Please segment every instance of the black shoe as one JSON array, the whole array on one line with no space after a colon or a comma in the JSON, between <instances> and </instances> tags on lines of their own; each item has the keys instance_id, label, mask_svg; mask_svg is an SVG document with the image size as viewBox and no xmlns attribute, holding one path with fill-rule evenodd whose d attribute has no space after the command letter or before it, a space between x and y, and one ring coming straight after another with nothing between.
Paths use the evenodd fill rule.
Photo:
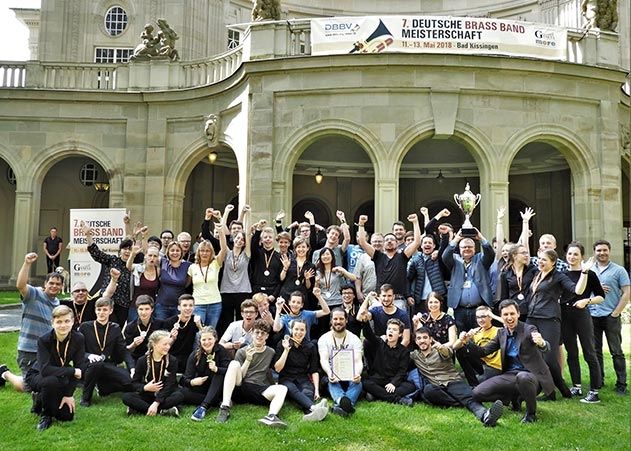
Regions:
<instances>
[{"instance_id":1,"label":"black shoe","mask_svg":"<svg viewBox=\"0 0 631 451\"><path fill-rule=\"evenodd\" d=\"M31 412L39 416L42 412L43 408L41 400L39 393L35 392L31 392L32 398L32 405Z\"/></svg>"},{"instance_id":2,"label":"black shoe","mask_svg":"<svg viewBox=\"0 0 631 451\"><path fill-rule=\"evenodd\" d=\"M501 416L503 412L503 404L500 400L496 400L488 410L484 413L482 420L483 424L488 427L492 427L496 426L498 420Z\"/></svg>"},{"instance_id":3,"label":"black shoe","mask_svg":"<svg viewBox=\"0 0 631 451\"><path fill-rule=\"evenodd\" d=\"M43 431L47 429L51 426L53 421L52 417L48 416L42 416L37 426L37 430L39 431Z\"/></svg>"},{"instance_id":4,"label":"black shoe","mask_svg":"<svg viewBox=\"0 0 631 451\"><path fill-rule=\"evenodd\" d=\"M90 407L91 403L92 402L86 399L82 398L80 401L80 406L85 407Z\"/></svg>"},{"instance_id":5,"label":"black shoe","mask_svg":"<svg viewBox=\"0 0 631 451\"><path fill-rule=\"evenodd\" d=\"M6 382L6 380L1 375L10 370L8 368L6 365L2 364L1 366L0 364L0 387L5 386Z\"/></svg>"},{"instance_id":6,"label":"black shoe","mask_svg":"<svg viewBox=\"0 0 631 451\"><path fill-rule=\"evenodd\" d=\"M338 405L334 405L331 409L331 412L342 417L348 417L349 415L349 413L347 412Z\"/></svg>"},{"instance_id":7,"label":"black shoe","mask_svg":"<svg viewBox=\"0 0 631 451\"><path fill-rule=\"evenodd\" d=\"M536 422L536 414L532 413L528 413L522 418L521 423L527 424L525 423L532 423Z\"/></svg>"},{"instance_id":8,"label":"black shoe","mask_svg":"<svg viewBox=\"0 0 631 451\"><path fill-rule=\"evenodd\" d=\"M628 391L626 387L624 386L616 386L615 389L615 393L620 396L624 396L628 394Z\"/></svg>"},{"instance_id":9,"label":"black shoe","mask_svg":"<svg viewBox=\"0 0 631 451\"><path fill-rule=\"evenodd\" d=\"M375 398L371 393L367 392L366 391L365 399L366 401L371 402L375 400Z\"/></svg>"},{"instance_id":10,"label":"black shoe","mask_svg":"<svg viewBox=\"0 0 631 451\"><path fill-rule=\"evenodd\" d=\"M348 397L344 396L340 399L339 405L346 413L351 414L355 412L355 410L350 399Z\"/></svg>"},{"instance_id":11,"label":"black shoe","mask_svg":"<svg viewBox=\"0 0 631 451\"><path fill-rule=\"evenodd\" d=\"M409 407L413 406L414 403L412 399L408 397L402 397L397 401L397 405L398 404L404 405Z\"/></svg>"}]
</instances>

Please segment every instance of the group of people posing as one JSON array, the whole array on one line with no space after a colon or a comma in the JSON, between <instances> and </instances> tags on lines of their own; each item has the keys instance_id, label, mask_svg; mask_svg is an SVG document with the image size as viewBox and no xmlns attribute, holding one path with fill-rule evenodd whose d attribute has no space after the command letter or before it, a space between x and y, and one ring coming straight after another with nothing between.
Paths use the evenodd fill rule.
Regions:
<instances>
[{"instance_id":1,"label":"group of people posing","mask_svg":"<svg viewBox=\"0 0 631 451\"><path fill-rule=\"evenodd\" d=\"M54 420L71 421L75 410L74 389L82 382L81 407L91 406L97 389L99 398L120 391L128 414L179 415L178 405L194 405L193 420L202 421L211 407L218 407L217 422L227 422L234 402L270 405L268 415L258 421L273 427L285 427L278 415L287 396L304 411L304 421L321 421L330 412L346 417L351 416L360 397L411 406L417 400L440 406L465 406L486 426L495 426L506 405L517 411L525 404L524 424L535 421L537 400L556 400L556 388L563 397L579 396L584 404L600 402L598 390L604 385L603 334L607 339L616 375L615 392L626 395L626 364L621 345L621 313L629 299L630 285L628 271L610 260L610 244L602 239L593 244L594 256L586 259L582 243L568 243L564 261L558 256L553 235L541 235L536 256L531 257L528 242L532 209L522 211L523 227L518 243L506 243L503 237L504 209L498 210L496 236L491 243L476 229L455 231L445 220L450 211L444 209L431 219L426 208L408 217L412 230L397 220L389 233L365 233L366 216L359 216L355 245L343 211L336 212L340 224L322 228L308 211L303 222L283 227L284 212L277 213L273 228L264 220L248 224L249 206L243 206L238 219L226 224L233 205L223 211L207 208L199 239L193 247L190 233L165 230L158 236L150 236L147 228L138 222L120 244L119 255L106 254L93 243L91 228L83 226L91 257L102 265L102 289L93 297L83 282L73 284L69 301L57 300L63 281L61 274L49 273L42 289L26 283L37 254L27 254L16 283L23 300L23 321L19 336L17 360L22 377L0 365L0 384L10 383L18 390L33 393L33 411L41 416L37 429L46 430ZM577 336L589 371L589 390L582 390ZM564 352L572 381L569 387L562 375Z\"/></svg>"}]
</instances>

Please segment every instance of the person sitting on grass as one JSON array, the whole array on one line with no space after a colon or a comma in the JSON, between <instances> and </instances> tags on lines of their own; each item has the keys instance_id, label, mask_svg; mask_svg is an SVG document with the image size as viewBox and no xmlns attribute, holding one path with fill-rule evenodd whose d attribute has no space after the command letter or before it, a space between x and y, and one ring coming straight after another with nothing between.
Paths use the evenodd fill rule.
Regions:
<instances>
[{"instance_id":1,"label":"person sitting on grass","mask_svg":"<svg viewBox=\"0 0 631 451\"><path fill-rule=\"evenodd\" d=\"M275 354L273 349L265 345L271 328L263 319L259 319L254 322L252 334L253 340L252 344L237 350L235 358L229 365L224 379L223 398L217 419L218 424L228 422L233 395L235 402L248 403L263 405L269 404L269 414L258 421L261 423L273 427L287 427L285 423L277 416L283 405L287 392L287 386L274 384L270 377L270 367Z\"/></svg>"},{"instance_id":2,"label":"person sitting on grass","mask_svg":"<svg viewBox=\"0 0 631 451\"><path fill-rule=\"evenodd\" d=\"M415 343L418 348L411 353L410 357L425 380L422 395L423 400L430 404L446 407L456 407L463 406L470 410L486 427L494 427L503 412L503 403L497 399L488 410L479 402L474 399L472 389L456 370L454 364L452 347L436 342L432 337L429 330L423 326L415 331Z\"/></svg>"},{"instance_id":3,"label":"person sitting on grass","mask_svg":"<svg viewBox=\"0 0 631 451\"><path fill-rule=\"evenodd\" d=\"M546 393L552 393L554 389L553 379L542 353L550 351L550 344L542 338L541 334L535 326L519 321L520 312L519 305L516 301L508 299L501 302L499 307L504 326L490 342L481 347L469 342L468 346L473 355L484 356L501 349L502 363L502 374L489 378L474 388L474 398L479 401L511 400L514 410L519 410L522 399L526 404L526 413L521 423L531 423L536 421L536 395L542 390ZM468 342L468 336L464 336L465 342Z\"/></svg>"},{"instance_id":4,"label":"person sitting on grass","mask_svg":"<svg viewBox=\"0 0 631 451\"><path fill-rule=\"evenodd\" d=\"M282 332L284 336L290 334L290 323L296 319L300 319L304 321L306 325L306 340L310 342L310 331L313 324L317 323L317 319L329 315L330 311L329 307L324 299L321 295L321 291L319 287L313 288L313 295L318 301L321 309L316 311L304 310L304 294L300 291L292 291L287 307L285 307L285 299L278 297L276 304L276 314L273 328L274 332Z\"/></svg>"},{"instance_id":5,"label":"person sitting on grass","mask_svg":"<svg viewBox=\"0 0 631 451\"><path fill-rule=\"evenodd\" d=\"M190 418L195 421L201 421L205 418L207 410L210 406L218 406L221 398L225 373L231 360L226 350L219 344L216 330L211 326L204 326L201 331L199 337L199 346L192 352L187 361L186 369L180 380L180 390L183 396L183 404L190 404L198 406Z\"/></svg>"},{"instance_id":6,"label":"person sitting on grass","mask_svg":"<svg viewBox=\"0 0 631 451\"><path fill-rule=\"evenodd\" d=\"M257 305L253 300L247 299L241 303L240 311L243 319L235 321L230 324L221 338L219 343L228 351L230 356L234 357L235 351L252 343L252 334L253 326L256 320L257 312Z\"/></svg>"},{"instance_id":7,"label":"person sitting on grass","mask_svg":"<svg viewBox=\"0 0 631 451\"><path fill-rule=\"evenodd\" d=\"M171 331L171 336L173 340L171 347L171 354L177 359L178 365L177 373L183 373L186 368L186 362L189 356L194 349L197 333L202 328L200 316L194 315L195 301L192 295L186 293L179 296L178 301L178 307L179 314L165 320L163 324L164 328Z\"/></svg>"},{"instance_id":8,"label":"person sitting on grass","mask_svg":"<svg viewBox=\"0 0 631 451\"><path fill-rule=\"evenodd\" d=\"M162 330L162 321L158 320L153 317L154 309L154 301L152 297L148 295L139 295L135 302L138 319L128 323L124 330L124 335L128 350L129 350L134 361L146 354L148 337L156 330Z\"/></svg>"},{"instance_id":9,"label":"person sitting on grass","mask_svg":"<svg viewBox=\"0 0 631 451\"><path fill-rule=\"evenodd\" d=\"M279 383L287 387L289 397L299 405L305 414L302 420L309 421L321 421L328 413L327 403L325 399L315 405L315 401L320 399L319 389L318 354L316 345L307 339L307 322L303 319L297 318L290 321L291 335L286 335L278 345L274 359L274 368L279 374Z\"/></svg>"},{"instance_id":10,"label":"person sitting on grass","mask_svg":"<svg viewBox=\"0 0 631 451\"><path fill-rule=\"evenodd\" d=\"M321 366L328 378L328 390L334 402L332 412L343 417L347 417L355 411L355 405L362 391L361 373L363 369L362 352L362 342L356 335L346 329L348 319L346 311L339 307L335 307L331 313L331 330L318 339L318 348ZM343 374L337 374L336 369L340 369L344 366ZM342 360L347 365L339 365Z\"/></svg>"},{"instance_id":11,"label":"person sitting on grass","mask_svg":"<svg viewBox=\"0 0 631 451\"><path fill-rule=\"evenodd\" d=\"M183 398L181 393L177 389L176 374L178 366L176 358L169 354L172 340L169 331L159 330L152 333L148 340L148 350L146 355L137 360L133 377L132 379L135 391L122 394L122 401L127 407L127 414L143 414L147 416L154 416L158 414L174 416L179 416L177 405L181 404Z\"/></svg>"},{"instance_id":12,"label":"person sitting on grass","mask_svg":"<svg viewBox=\"0 0 631 451\"><path fill-rule=\"evenodd\" d=\"M74 317L72 310L66 306L56 306L52 312L52 330L39 338L37 342L37 358L35 363L25 376L25 381L37 395L41 404L40 420L37 427L40 432L47 429L52 425L54 417L60 421L71 421L74 416L75 408L74 391L84 372L85 357L84 336L73 329Z\"/></svg>"},{"instance_id":13,"label":"person sitting on grass","mask_svg":"<svg viewBox=\"0 0 631 451\"><path fill-rule=\"evenodd\" d=\"M367 393L367 399L370 398L410 406L414 403L411 398L407 396L417 390L413 383L406 381L407 372L410 361L408 349L402 345L400 341L404 330L404 325L399 319L391 319L387 321L385 340L375 335L368 321L368 314L366 311L362 317L364 321L363 330L367 348L372 348L371 353L374 357L372 364L369 368L368 377L363 380L363 386Z\"/></svg>"},{"instance_id":14,"label":"person sitting on grass","mask_svg":"<svg viewBox=\"0 0 631 451\"><path fill-rule=\"evenodd\" d=\"M100 397L108 394L121 391L126 392L133 390L132 380L129 371L135 367L134 362L126 347L119 325L109 320L113 310L113 303L111 299L101 297L95 304L96 320L82 323L79 330L85 338L86 364L83 391L80 404L83 408L91 405L94 388L98 386ZM117 366L122 360L126 363L127 369Z\"/></svg>"}]
</instances>

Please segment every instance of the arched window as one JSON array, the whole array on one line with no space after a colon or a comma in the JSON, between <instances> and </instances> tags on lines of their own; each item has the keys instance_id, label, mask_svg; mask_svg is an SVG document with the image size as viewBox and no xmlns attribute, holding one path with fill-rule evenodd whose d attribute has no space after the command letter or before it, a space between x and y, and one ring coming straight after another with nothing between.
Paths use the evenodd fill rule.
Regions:
<instances>
[{"instance_id":1,"label":"arched window","mask_svg":"<svg viewBox=\"0 0 631 451\"><path fill-rule=\"evenodd\" d=\"M122 33L125 29L127 25L128 21L127 13L122 7L118 6L113 6L106 12L104 20L105 24L105 28L107 32L110 36L116 36Z\"/></svg>"}]
</instances>

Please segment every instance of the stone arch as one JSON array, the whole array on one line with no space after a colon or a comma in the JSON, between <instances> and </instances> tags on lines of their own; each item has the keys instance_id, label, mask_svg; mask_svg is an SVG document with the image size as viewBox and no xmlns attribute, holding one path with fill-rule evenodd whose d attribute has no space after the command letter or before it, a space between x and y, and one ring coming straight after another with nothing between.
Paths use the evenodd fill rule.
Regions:
<instances>
[{"instance_id":1,"label":"stone arch","mask_svg":"<svg viewBox=\"0 0 631 451\"><path fill-rule=\"evenodd\" d=\"M30 186L20 185L28 191L35 192L41 185L45 176L52 167L62 159L75 156L85 156L94 160L104 169L109 179L111 193L122 193L123 185L123 179L121 171L117 167L115 161L105 152L90 144L74 140L67 140L48 147L37 153L35 157L29 165L27 169L27 174L31 174L29 180L25 180L24 183L30 183ZM17 183L20 184L19 178Z\"/></svg>"},{"instance_id":2,"label":"stone arch","mask_svg":"<svg viewBox=\"0 0 631 451\"><path fill-rule=\"evenodd\" d=\"M166 175L165 188L165 193L174 194L181 194L183 197L186 186L186 183L190 174L204 156L210 152L206 138L200 137L192 142L181 151L169 165L169 169ZM242 178L243 165L228 138L220 138L218 142L233 153L237 162L237 167L240 181Z\"/></svg>"},{"instance_id":3,"label":"stone arch","mask_svg":"<svg viewBox=\"0 0 631 451\"><path fill-rule=\"evenodd\" d=\"M285 184L287 192L292 192L292 174L296 164L308 146L323 136L338 135L344 136L358 143L368 155L375 170L375 179L380 169L380 164L386 152L382 143L372 131L360 124L343 119L327 119L309 123L299 129L287 139L278 153L274 156L273 175L273 182Z\"/></svg>"},{"instance_id":4,"label":"stone arch","mask_svg":"<svg viewBox=\"0 0 631 451\"><path fill-rule=\"evenodd\" d=\"M331 224L334 217L334 212L332 212L330 207L324 199L320 196L313 194L309 196L304 196L294 201L291 212L292 212L292 220L300 222L306 221L305 220L304 216L298 218L297 213L303 211L305 204L310 205L314 205L316 208L314 212L316 223L324 225ZM320 211L323 215L318 215L315 211Z\"/></svg>"},{"instance_id":5,"label":"stone arch","mask_svg":"<svg viewBox=\"0 0 631 451\"><path fill-rule=\"evenodd\" d=\"M16 156L18 152L11 151L4 145L0 142L0 159L3 159L12 169L16 176L16 180L18 180L25 177L28 173L26 170L26 166L22 164Z\"/></svg>"},{"instance_id":6,"label":"stone arch","mask_svg":"<svg viewBox=\"0 0 631 451\"><path fill-rule=\"evenodd\" d=\"M573 174L578 174L590 172L597 172L598 164L593 155L589 150L589 146L574 132L569 129L557 124L537 124L525 128L517 132L508 140L504 146L505 150L499 157L498 168L504 172L504 175L507 179L512 162L516 156L526 144L537 141L546 143L552 146L560 152L565 158Z\"/></svg>"},{"instance_id":7,"label":"stone arch","mask_svg":"<svg viewBox=\"0 0 631 451\"><path fill-rule=\"evenodd\" d=\"M477 164L480 174L481 181L485 175L492 174L494 167L493 161L496 154L495 147L485 133L479 129L461 121L456 121L454 131L453 138L463 144L471 154ZM413 145L420 141L431 138L434 131L434 119L429 119L422 122L414 124L409 127L400 133L389 149L389 153L394 164L393 171L393 176L398 177L403 160Z\"/></svg>"}]
</instances>

